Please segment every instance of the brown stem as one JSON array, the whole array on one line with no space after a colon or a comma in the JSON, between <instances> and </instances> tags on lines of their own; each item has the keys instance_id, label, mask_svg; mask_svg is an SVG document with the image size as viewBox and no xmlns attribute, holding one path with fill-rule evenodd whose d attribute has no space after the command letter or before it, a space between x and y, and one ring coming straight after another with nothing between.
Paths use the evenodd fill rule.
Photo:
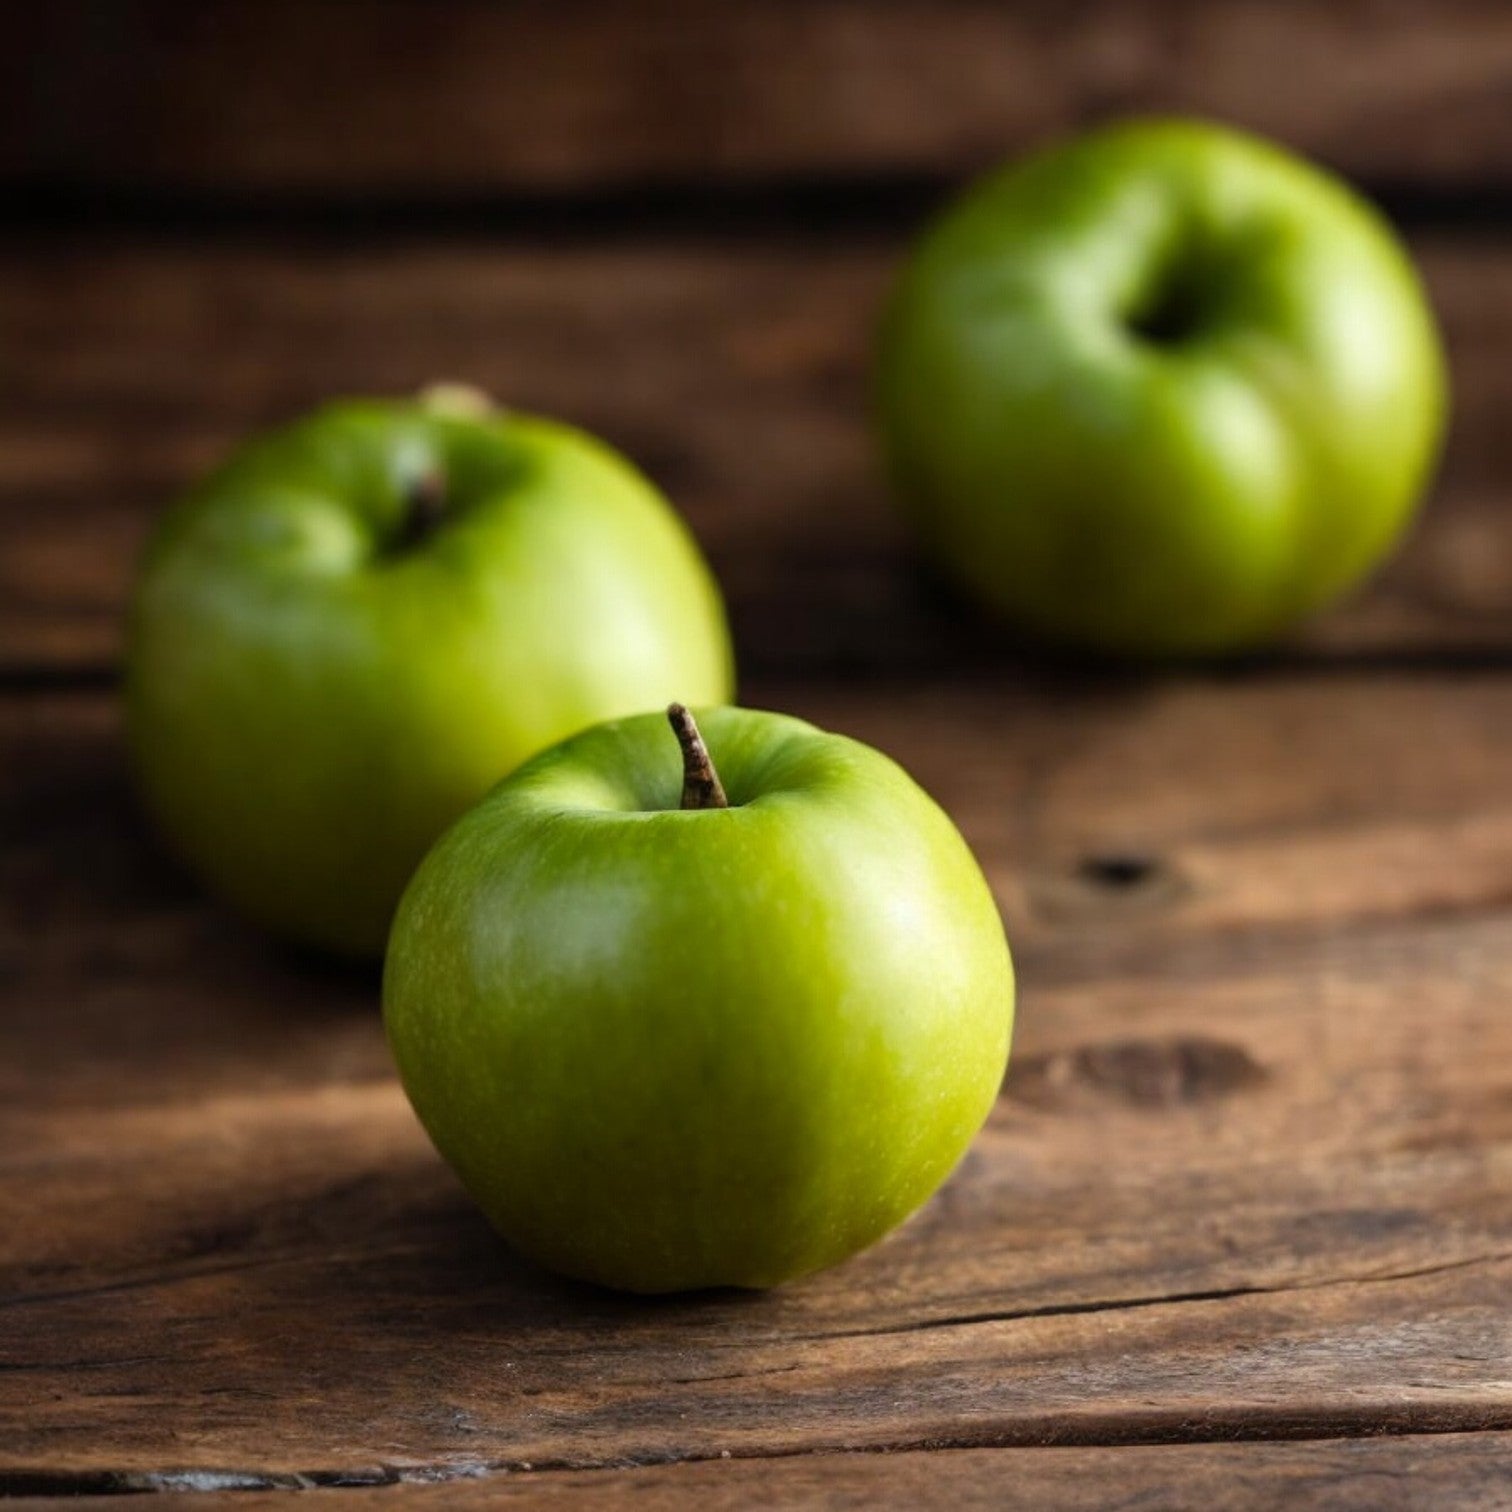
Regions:
<instances>
[{"instance_id":1,"label":"brown stem","mask_svg":"<svg viewBox=\"0 0 1512 1512\"><path fill-rule=\"evenodd\" d=\"M693 716L687 708L678 702L668 706L667 716L681 746L684 764L684 777L680 806L684 810L693 810L728 807L728 800Z\"/></svg>"},{"instance_id":2,"label":"brown stem","mask_svg":"<svg viewBox=\"0 0 1512 1512\"><path fill-rule=\"evenodd\" d=\"M405 491L404 512L393 546L395 550L402 551L419 545L438 529L445 520L448 508L446 479L439 467L433 467L416 475L409 483Z\"/></svg>"}]
</instances>

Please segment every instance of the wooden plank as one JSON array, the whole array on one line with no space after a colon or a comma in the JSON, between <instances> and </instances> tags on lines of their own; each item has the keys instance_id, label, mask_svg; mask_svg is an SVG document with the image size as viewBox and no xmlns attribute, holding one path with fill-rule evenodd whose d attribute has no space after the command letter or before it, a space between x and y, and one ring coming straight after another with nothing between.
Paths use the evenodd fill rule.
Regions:
<instances>
[{"instance_id":1,"label":"wooden plank","mask_svg":"<svg viewBox=\"0 0 1512 1512\"><path fill-rule=\"evenodd\" d=\"M1504 103L1512 72L1512 19L1496 0L1359 0L1321 7L1304 0L1178 0L1002 5L990 0L744 0L713 7L687 0L635 5L596 0L498 5L488 0L370 0L357 20L344 0L120 0L55 0L15 16L0 104L0 172L15 180L117 192L392 195L416 197L636 187L649 183L962 173L1092 118L1128 111L1196 111L1235 119L1372 179L1433 187L1505 182L1512 166Z\"/></svg>"},{"instance_id":2,"label":"wooden plank","mask_svg":"<svg viewBox=\"0 0 1512 1512\"><path fill-rule=\"evenodd\" d=\"M591 1472L518 1470L436 1485L392 1481L370 1487L323 1487L320 1505L329 1512L400 1508L405 1512L517 1505L582 1512L623 1508L741 1512L754 1505L790 1507L952 1507L964 1512L1044 1512L1108 1512L1112 1509L1158 1508L1160 1512L1271 1512L1284 1503L1324 1512L1479 1512L1497 1505L1512 1475L1512 1434L1470 1434L1311 1442L1031 1449L971 1449L952 1452L850 1453L712 1460ZM135 1485L176 1491L174 1512L272 1512L287 1505L287 1486L258 1491L241 1479L236 1490L190 1491L214 1478L187 1475ZM47 1512L60 1502L40 1495L9 1503L15 1512Z\"/></svg>"},{"instance_id":3,"label":"wooden plank","mask_svg":"<svg viewBox=\"0 0 1512 1512\"><path fill-rule=\"evenodd\" d=\"M852 686L756 683L746 701L798 713L892 752L956 818L986 868L1027 979L1073 991L1086 980L1162 978L1183 967L1199 982L1212 965L1262 960L1271 946L1345 954L1357 934L1419 919L1490 920L1512 890L1512 681L1489 672L1448 678L1419 675L1172 679L1093 685L1005 677L897 682L882 693ZM186 1060L173 1073L205 1091L246 1087L234 1048L258 1049L250 1060L281 1077L297 1066L315 1078L382 1076L387 1061L360 1059L366 1030L338 1039L342 1060L326 1064L316 1048L335 1026L312 1020L286 1056L267 1061L262 1037L295 1033L279 998L313 971L318 993L350 1008L372 994L368 976L285 956L211 906L156 851L131 802L114 701L106 694L13 694L0 707L0 818L8 840L0 883L9 984L65 1002L88 1058L71 1053L54 1019L17 1015L11 1033L37 1032L26 1053L0 1063L0 1103L54 1097L80 1079L69 1103L103 1096L94 1061L132 1067L114 1095L127 1099L170 1042ZM209 995L235 1004L183 1031L194 1002ZM63 1052L40 1081L24 1069L53 1043ZM128 999L82 992L89 976Z\"/></svg>"},{"instance_id":4,"label":"wooden plank","mask_svg":"<svg viewBox=\"0 0 1512 1512\"><path fill-rule=\"evenodd\" d=\"M865 362L874 314L899 250L890 245L668 243L592 248L429 242L358 248L335 245L191 245L60 237L13 244L0 255L0 339L7 397L0 433L0 669L66 671L114 664L131 568L153 511L244 434L340 392L405 392L444 375L470 379L520 407L557 413L600 431L641 461L687 512L729 594L745 670L889 673L900 668L1001 665L1012 643L980 626L924 578L885 498L866 425ZM1512 252L1504 245L1438 233L1416 243L1452 346L1458 414L1443 481L1411 547L1361 598L1314 624L1298 645L1307 656L1503 654L1512 642L1512 526L1502 500L1512 472L1512 436L1503 418L1512 399Z\"/></svg>"},{"instance_id":5,"label":"wooden plank","mask_svg":"<svg viewBox=\"0 0 1512 1512\"><path fill-rule=\"evenodd\" d=\"M863 691L769 684L759 698L884 742L946 800L986 859L1016 943L1025 990L1014 1067L989 1126L942 1197L883 1247L831 1273L766 1297L714 1295L649 1305L555 1282L520 1265L495 1241L428 1148L387 1072L368 977L314 969L234 926L153 858L125 805L111 709L101 695L28 694L1 702L8 848L0 882L0 1470L23 1490L40 1471L84 1478L184 1471L339 1478L919 1446L1129 1443L1510 1428L1512 1182L1512 931L1503 915L1512 855L1480 833L1512 800L1512 679L1343 676L1056 690L987 680ZM1066 864L1139 853L1185 885L1091 882L1067 904Z\"/></svg>"}]
</instances>

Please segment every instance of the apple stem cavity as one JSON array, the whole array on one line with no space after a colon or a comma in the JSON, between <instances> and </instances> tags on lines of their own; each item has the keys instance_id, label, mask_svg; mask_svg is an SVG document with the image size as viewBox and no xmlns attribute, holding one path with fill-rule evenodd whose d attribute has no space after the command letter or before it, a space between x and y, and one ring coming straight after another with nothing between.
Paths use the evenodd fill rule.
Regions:
<instances>
[{"instance_id":1,"label":"apple stem cavity","mask_svg":"<svg viewBox=\"0 0 1512 1512\"><path fill-rule=\"evenodd\" d=\"M417 546L430 537L443 524L448 512L447 481L440 467L430 467L414 476L405 487L402 516L394 544L394 550L403 552Z\"/></svg>"},{"instance_id":2,"label":"apple stem cavity","mask_svg":"<svg viewBox=\"0 0 1512 1512\"><path fill-rule=\"evenodd\" d=\"M728 799L693 715L683 704L673 702L667 709L668 720L683 750L684 774L680 805L681 810L723 809L729 807Z\"/></svg>"}]
</instances>

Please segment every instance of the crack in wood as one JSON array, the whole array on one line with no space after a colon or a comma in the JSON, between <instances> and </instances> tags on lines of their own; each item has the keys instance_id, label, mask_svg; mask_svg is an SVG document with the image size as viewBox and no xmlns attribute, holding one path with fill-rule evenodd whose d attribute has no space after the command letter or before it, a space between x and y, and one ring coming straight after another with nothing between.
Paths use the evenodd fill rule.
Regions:
<instances>
[{"instance_id":1,"label":"crack in wood","mask_svg":"<svg viewBox=\"0 0 1512 1512\"><path fill-rule=\"evenodd\" d=\"M1341 1286L1387 1284L1482 1266L1512 1263L1512 1252L1498 1252L1420 1267L1336 1277L1273 1286L1253 1285L1068 1304L1047 1304L1042 1307L988 1311L920 1320L887 1328L870 1328L782 1336L781 1342L821 1342L846 1338L879 1338L928 1330L1009 1322L1206 1303L1253 1296L1279 1296Z\"/></svg>"},{"instance_id":2,"label":"crack in wood","mask_svg":"<svg viewBox=\"0 0 1512 1512\"><path fill-rule=\"evenodd\" d=\"M877 1338L936 1329L1184 1305L1253 1296L1272 1296L1338 1286L1386 1284L1488 1265L1512 1263L1511 1251L1485 1254L1414 1268L1331 1277L1273 1286L1249 1285L1072 1303L1052 1303L1040 1307L994 1310L920 1319L891 1327L773 1334L767 1342L779 1344L821 1342L850 1338ZM44 1305L51 1302L68 1302L137 1289L182 1284L205 1278L283 1264L318 1263L324 1256L274 1255L186 1271L177 1275L161 1274L92 1287L0 1299L0 1309ZM745 1348L745 1341L711 1341L706 1347L713 1349ZM42 1369L43 1365L4 1365L0 1370ZM78 1368L100 1368L113 1362L86 1362ZM745 1373L698 1379L736 1379ZM65 1363L52 1368L72 1368Z\"/></svg>"},{"instance_id":3,"label":"crack in wood","mask_svg":"<svg viewBox=\"0 0 1512 1512\"><path fill-rule=\"evenodd\" d=\"M1404 1411L1385 1418L1348 1410L1302 1415L1277 1412L1267 1417L1248 1412L1241 1418L1207 1411L1199 1420L1181 1414L1113 1415L1100 1422L1034 1423L1028 1432L985 1432L920 1438L873 1445L841 1445L638 1456L596 1462L579 1458L478 1460L296 1471L205 1469L70 1472L43 1468L0 1470L0 1500L22 1497L101 1497L148 1494L303 1491L413 1485L444 1485L504 1476L597 1473L716 1462L809 1459L844 1453L864 1456L991 1449L1084 1448L1326 1442L1512 1432L1512 1409L1459 1408L1432 1410L1435 1415L1412 1421Z\"/></svg>"},{"instance_id":4,"label":"crack in wood","mask_svg":"<svg viewBox=\"0 0 1512 1512\"><path fill-rule=\"evenodd\" d=\"M0 1470L0 1498L27 1496L86 1497L184 1492L282 1491L441 1483L523 1473L618 1469L694 1463L729 1458L764 1460L847 1451L868 1453L1049 1446L1090 1448L1147 1445L1251 1443L1512 1431L1512 1402L1361 1403L1304 1410L1250 1403L1201 1408L1169 1407L1098 1412L1057 1411L951 1433L935 1433L878 1445L814 1444L801 1447L635 1455L599 1461L579 1457L474 1459L295 1470L220 1467L74 1471L36 1466ZM1026 1319L1203 1303L1257 1295L1279 1295L1342 1285L1381 1285L1480 1266L1512 1263L1512 1252L1494 1252L1429 1265L1275 1287L1249 1286L928 1319L894 1328L785 1336L789 1343L967 1327Z\"/></svg>"}]
</instances>

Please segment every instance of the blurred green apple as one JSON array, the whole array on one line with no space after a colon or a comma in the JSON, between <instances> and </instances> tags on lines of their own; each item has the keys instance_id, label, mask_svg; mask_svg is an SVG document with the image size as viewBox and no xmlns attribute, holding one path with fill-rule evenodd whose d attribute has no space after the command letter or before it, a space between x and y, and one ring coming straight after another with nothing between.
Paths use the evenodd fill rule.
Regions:
<instances>
[{"instance_id":1,"label":"blurred green apple","mask_svg":"<svg viewBox=\"0 0 1512 1512\"><path fill-rule=\"evenodd\" d=\"M878 1239L924 1202L953 1168L991 1108L1005 1066L1013 1013L1013 975L1000 920L981 871L949 819L897 765L868 747L781 715L721 707L701 715L707 750L685 709L672 710L685 754L659 714L600 725L542 754L497 787L442 838L410 883L394 926L383 983L386 1027L408 1096L435 1143L500 1232L529 1257L574 1277L644 1293L719 1286L767 1287L835 1263Z\"/></svg>"},{"instance_id":2,"label":"blurred green apple","mask_svg":"<svg viewBox=\"0 0 1512 1512\"><path fill-rule=\"evenodd\" d=\"M151 546L132 609L126 685L129 740L146 801L179 853L218 891L266 926L299 940L353 955L381 953L393 910L414 867L443 828L524 758L594 721L661 705L678 690L712 701L730 696L732 661L720 597L690 537L663 499L624 459L585 434L548 421L496 412L447 390L421 402L343 401L245 447L169 514Z\"/></svg>"},{"instance_id":3,"label":"blurred green apple","mask_svg":"<svg viewBox=\"0 0 1512 1512\"><path fill-rule=\"evenodd\" d=\"M1388 553L1407 523L1437 454L1446 411L1445 370L1434 322L1408 258L1384 221L1340 181L1268 144L1212 124L1151 121L1106 128L997 173L970 191L922 237L884 316L877 376L879 418L894 488L932 554L979 602L1050 638L1129 655L1198 655L1260 644L1358 582Z\"/></svg>"}]
</instances>

